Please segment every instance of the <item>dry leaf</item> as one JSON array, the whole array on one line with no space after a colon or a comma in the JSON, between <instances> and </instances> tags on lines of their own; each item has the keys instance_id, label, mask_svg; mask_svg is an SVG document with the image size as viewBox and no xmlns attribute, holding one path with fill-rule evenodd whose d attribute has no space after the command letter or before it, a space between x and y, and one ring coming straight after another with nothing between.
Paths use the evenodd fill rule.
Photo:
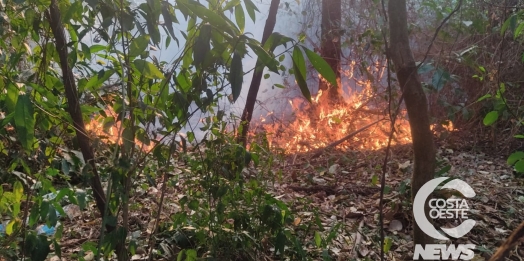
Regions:
<instances>
[{"instance_id":1,"label":"dry leaf","mask_svg":"<svg viewBox=\"0 0 524 261\"><path fill-rule=\"evenodd\" d=\"M296 217L298 218L295 218L293 224L294 226L298 226L301 222L301 218L300 217Z\"/></svg>"}]
</instances>

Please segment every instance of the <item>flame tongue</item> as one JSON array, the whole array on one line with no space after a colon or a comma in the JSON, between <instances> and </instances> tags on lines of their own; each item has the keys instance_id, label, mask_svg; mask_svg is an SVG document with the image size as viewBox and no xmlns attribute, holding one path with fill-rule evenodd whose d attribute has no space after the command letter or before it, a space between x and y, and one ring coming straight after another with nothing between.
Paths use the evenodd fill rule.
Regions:
<instances>
[{"instance_id":1,"label":"flame tongue","mask_svg":"<svg viewBox=\"0 0 524 261\"><path fill-rule=\"evenodd\" d=\"M86 124L86 130L92 135L100 138L104 142L112 144L122 144L122 134L123 128L121 128L121 122L115 122L112 124L104 124L105 118L101 115L99 115ZM153 149L154 143L150 142L149 146L145 144L136 139L135 138L135 143L141 150L145 152L149 151ZM105 114L111 117L116 118L116 114L112 108L108 106L105 110Z\"/></svg>"},{"instance_id":2,"label":"flame tongue","mask_svg":"<svg viewBox=\"0 0 524 261\"><path fill-rule=\"evenodd\" d=\"M369 83L363 91L354 95L346 102L334 105L326 105L325 99L321 99L322 91L312 98L313 103L309 104L298 98L290 99L289 103L294 116L285 123L271 124L267 117L261 117L260 123L262 128L267 132L269 141L271 145L284 149L289 153L306 152L325 147L334 142L361 128L386 116L385 112L377 108L384 106L373 106L371 89ZM338 146L343 149L360 149L377 150L386 146L390 127L390 121L381 121ZM404 111L397 120L395 128L396 132L393 144L405 144L411 142L409 125Z\"/></svg>"},{"instance_id":3,"label":"flame tongue","mask_svg":"<svg viewBox=\"0 0 524 261\"><path fill-rule=\"evenodd\" d=\"M310 104L298 97L288 100L293 118L287 120L269 121L269 117L276 118L273 112L261 118L253 130L264 130L271 146L283 149L288 153L309 152L326 146L345 137L349 134L387 116L387 111L379 109L386 106L371 101L375 100L369 83L364 90L352 96L345 102L331 106L321 99L322 91L312 98L314 103ZM352 137L336 147L340 149L354 149L377 150L386 147L390 130L390 121L383 120ZM100 137L102 141L114 144L121 144L121 137L118 132L123 130L118 122L104 128L104 119L101 115L87 123L86 128L90 133ZM411 134L405 111L402 111L395 122L395 134L391 144L395 145L411 143ZM451 132L455 130L453 124L449 122L440 126L434 124L431 128L435 131L443 130ZM135 139L136 144L144 151L150 151L153 147L154 143L146 145ZM117 115L109 106L106 110L106 115Z\"/></svg>"}]
</instances>

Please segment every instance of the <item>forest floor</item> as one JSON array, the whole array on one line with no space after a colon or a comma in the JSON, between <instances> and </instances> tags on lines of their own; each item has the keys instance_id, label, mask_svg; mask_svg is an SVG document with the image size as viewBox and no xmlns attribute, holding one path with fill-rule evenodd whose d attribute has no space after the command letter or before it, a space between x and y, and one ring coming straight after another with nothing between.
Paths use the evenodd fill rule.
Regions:
<instances>
[{"instance_id":1,"label":"forest floor","mask_svg":"<svg viewBox=\"0 0 524 261\"><path fill-rule=\"evenodd\" d=\"M275 177L267 188L274 197L287 203L294 212L293 226L297 227L303 224L315 225L325 239L333 227L338 229L326 246L331 256L338 260L380 260L379 244L380 240L379 211L381 169L385 154L384 150L372 151L347 151L327 150L319 157L310 160L310 154L288 155L274 166L274 173L281 173L281 177ZM524 211L524 192L521 179L516 178L506 162L507 155L491 155L467 144L452 149L444 143L438 147L439 169L443 169L443 176L461 179L471 186L476 193L476 197L467 200L470 210L468 217L476 221L474 228L464 237L452 242L464 244L468 243L476 245L474 260L487 260L501 243L521 221ZM412 228L413 218L410 203L409 186L413 164L410 144L392 147L386 175L386 192L384 196L384 235L392 239L390 248L385 255L387 260L411 260L413 256ZM61 242L64 260L72 260L79 255L88 261L93 259L92 253L84 251L86 242L96 242L100 231L100 221L93 206L93 211L78 211L69 219L63 220L64 229ZM150 208L156 208L161 193L162 183L145 191L137 189L132 200L139 202L131 207L130 223L131 235L140 242L132 260L146 260L147 250L140 246L149 244L149 236L154 229L155 219ZM171 214L181 210L178 200L184 195L184 188L173 186L168 189L160 220L167 220ZM522 260L523 252L518 246L509 260ZM312 243L307 250L320 259L320 250ZM256 173L257 169L249 168L245 173ZM268 255L264 260L277 260ZM315 235L311 234L311 242L315 242ZM56 257L50 260L60 260Z\"/></svg>"},{"instance_id":2,"label":"forest floor","mask_svg":"<svg viewBox=\"0 0 524 261\"><path fill-rule=\"evenodd\" d=\"M322 221L327 228L338 222L343 222L351 233L339 233L330 249L339 260L380 260L380 251L378 247L380 240L379 212L380 190L380 180L385 153L381 151L361 151L349 152L331 151L322 157L308 163L298 164L285 168L285 173L290 173L288 180L276 190L285 197L287 202L300 202L295 199L305 199L318 206L323 216ZM471 186L477 195L467 201L470 211L468 218L475 220L477 225L464 237L454 241L453 244L476 244L474 260L488 260L496 249L521 222L524 211L524 193L521 180L514 177L512 169L506 162L507 156L489 155L467 145L461 148L451 149L443 145L438 148L439 169L443 171L442 176L461 179ZM410 145L403 145L393 148L386 175L386 192L384 196L384 226L385 236L393 239L390 250L386 255L386 260L413 260L412 226L413 218L409 192L405 192L405 188L411 178L412 154ZM518 246L509 260L521 260L524 253ZM307 219L307 210L302 222L315 222ZM459 225L441 223L443 227ZM295 206L299 209L305 206Z\"/></svg>"}]
</instances>

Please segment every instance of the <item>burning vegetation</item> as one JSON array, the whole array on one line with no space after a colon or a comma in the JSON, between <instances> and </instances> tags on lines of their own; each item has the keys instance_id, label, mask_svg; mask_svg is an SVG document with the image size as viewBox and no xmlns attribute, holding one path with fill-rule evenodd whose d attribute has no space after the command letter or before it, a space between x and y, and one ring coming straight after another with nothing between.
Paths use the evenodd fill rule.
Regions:
<instances>
[{"instance_id":1,"label":"burning vegetation","mask_svg":"<svg viewBox=\"0 0 524 261\"><path fill-rule=\"evenodd\" d=\"M309 152L314 150L323 148L334 142L347 138L349 139L338 146L342 149L356 149L377 150L386 146L389 134L391 122L388 117L387 104L383 101L381 105L373 94L369 81L361 91L354 93L341 104L329 105L321 102L322 91L312 98L312 104L303 99L297 98L290 99L289 103L292 110L292 116L288 119L280 119L275 115L271 113L260 118L256 125L255 132L266 132L271 146L283 149L289 153ZM406 113L403 109L395 123L396 134L391 144L406 144L411 142L411 136ZM363 131L349 138L346 136L359 130Z\"/></svg>"},{"instance_id":2,"label":"burning vegetation","mask_svg":"<svg viewBox=\"0 0 524 261\"><path fill-rule=\"evenodd\" d=\"M122 126L121 121L115 121L117 114L111 106L107 105L104 111L105 116L101 114L97 114L96 116L92 117L90 121L86 123L86 129L89 133L92 139L101 141L105 143L112 144L117 144L122 145L125 138L123 134L124 130ZM134 141L141 151L147 152L151 151L154 147L154 142L156 141L151 141L147 136L141 132L137 136ZM140 139L137 137L143 137Z\"/></svg>"},{"instance_id":3,"label":"burning vegetation","mask_svg":"<svg viewBox=\"0 0 524 261\"><path fill-rule=\"evenodd\" d=\"M349 67L342 71L345 78L352 80L357 87L350 91L349 98L342 98L343 102L331 102L327 91L319 90L310 103L302 96L296 96L287 99L292 114L288 117L271 112L252 122L252 136L258 133L266 133L271 147L283 149L288 153L297 153L310 152L330 146L335 146L343 150L378 150L386 147L391 129L391 119L389 115L394 115L400 94L397 90L393 90L391 104L385 97L389 96L387 89L378 82L385 78L384 66L378 61L372 66L365 68L365 74L355 72L356 66L355 62L351 62ZM411 144L411 132L406 109L402 105L395 120L392 145ZM442 123L435 123L430 126L434 133L451 132L456 131L450 120Z\"/></svg>"},{"instance_id":4,"label":"burning vegetation","mask_svg":"<svg viewBox=\"0 0 524 261\"><path fill-rule=\"evenodd\" d=\"M249 136L253 137L257 134L265 133L271 147L282 149L289 154L309 152L324 148L338 141L337 148L345 150L378 150L386 147L391 126L387 102L378 99L369 82L365 82L362 90L356 91L342 103L334 105L323 103L321 98L324 94L322 90L312 97L312 103L308 103L301 95L287 100L291 112L290 116L280 115L271 112L252 122L254 126ZM115 122L116 114L109 104L105 110L106 117L99 115L92 118L86 125L86 130L101 141L112 144L122 144L122 135L123 129L119 121ZM401 109L395 123L395 134L392 141L392 145L401 145L411 143L411 134L406 109ZM432 124L433 132L446 131L450 132L455 130L451 121L445 124ZM135 138L135 143L144 151L150 151L154 145L153 141L145 142Z\"/></svg>"}]
</instances>

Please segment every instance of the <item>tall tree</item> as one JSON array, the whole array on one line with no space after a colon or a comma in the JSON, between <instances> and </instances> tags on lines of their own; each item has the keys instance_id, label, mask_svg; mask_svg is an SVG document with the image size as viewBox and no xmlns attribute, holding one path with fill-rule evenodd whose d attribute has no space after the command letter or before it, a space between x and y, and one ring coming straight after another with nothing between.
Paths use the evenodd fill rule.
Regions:
<instances>
[{"instance_id":1,"label":"tall tree","mask_svg":"<svg viewBox=\"0 0 524 261\"><path fill-rule=\"evenodd\" d=\"M338 86L332 86L327 81L320 79L318 88L324 92L327 91L329 95L322 95L333 102L339 102L341 98L340 91L340 72L341 38L341 30L340 26L341 22L341 0L322 0L321 38L321 55L327 62L335 73L337 78Z\"/></svg>"},{"instance_id":2,"label":"tall tree","mask_svg":"<svg viewBox=\"0 0 524 261\"><path fill-rule=\"evenodd\" d=\"M76 84L72 70L68 62L68 53L67 42L63 26L61 23L61 15L56 0L52 0L50 6L47 18L50 24L56 43L56 48L60 60L60 64L62 71L65 93L68 103L68 111L72 119L76 134L77 140L85 162L91 166L92 174L90 180L91 185L96 204L98 209L102 215L106 214L106 199L100 180L95 162L93 149L90 142L85 126L77 92Z\"/></svg>"},{"instance_id":3,"label":"tall tree","mask_svg":"<svg viewBox=\"0 0 524 261\"><path fill-rule=\"evenodd\" d=\"M414 167L412 181L412 196L414 197L421 187L428 181L434 178L435 162L435 148L432 134L430 127L427 99L423 90L420 79L417 72L417 68L409 43L406 9L406 0L390 0L388 5L390 36L390 43L389 54L395 67L395 72L403 94L408 114L411 131L414 156ZM432 239L421 230L415 222L414 227L414 244L426 245L431 243ZM429 207L426 203L425 209L425 213L428 218Z\"/></svg>"},{"instance_id":4,"label":"tall tree","mask_svg":"<svg viewBox=\"0 0 524 261\"><path fill-rule=\"evenodd\" d=\"M94 151L86 130L82 112L79 101L76 83L73 73L68 61L68 47L63 25L61 23L61 17L59 8L56 0L51 0L47 17L56 42L56 49L58 53L62 74L68 111L71 117L76 134L76 137L84 159L86 163L91 167L90 179L90 183L98 210L104 218L112 219L114 215L108 208L107 203L95 162ZM129 260L127 250L121 238L116 238L116 249L119 261L125 261ZM117 226L108 223L104 223L108 233L116 230Z\"/></svg>"},{"instance_id":5,"label":"tall tree","mask_svg":"<svg viewBox=\"0 0 524 261\"><path fill-rule=\"evenodd\" d=\"M254 107L257 97L260 86L264 68L261 61L257 58L256 66L247 96L246 103L243 113L241 117L241 132L238 134L237 141L246 145L247 139L247 134L249 129L249 125L252 118ZM280 0L272 0L270 6L269 12L264 29L262 39L262 44L263 46L272 33L274 29L276 22L276 16L278 12L278 7L280 3Z\"/></svg>"}]
</instances>

